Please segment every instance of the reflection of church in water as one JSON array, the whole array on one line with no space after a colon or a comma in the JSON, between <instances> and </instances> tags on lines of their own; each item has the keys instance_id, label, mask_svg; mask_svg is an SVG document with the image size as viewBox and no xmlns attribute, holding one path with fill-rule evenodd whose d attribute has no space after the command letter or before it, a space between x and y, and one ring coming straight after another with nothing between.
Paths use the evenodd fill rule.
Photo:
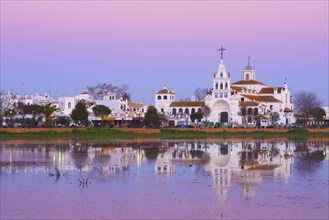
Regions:
<instances>
[{"instance_id":1,"label":"reflection of church in water","mask_svg":"<svg viewBox=\"0 0 329 220\"><path fill-rule=\"evenodd\" d=\"M267 142L256 142L213 142L201 143L197 142L193 143L181 142L176 143L174 147L163 153L158 155L155 165L156 174L171 174L175 172L175 165L182 163L190 165L200 165L204 167L205 171L211 174L215 188L222 203L225 201L230 191L232 182L243 187L244 196L249 197L253 197L256 191L256 187L260 184L265 181L264 176L271 174L275 178L282 179L287 183L293 164L293 157L292 155L294 148L290 142L277 142L273 143Z\"/></svg>"}]
</instances>

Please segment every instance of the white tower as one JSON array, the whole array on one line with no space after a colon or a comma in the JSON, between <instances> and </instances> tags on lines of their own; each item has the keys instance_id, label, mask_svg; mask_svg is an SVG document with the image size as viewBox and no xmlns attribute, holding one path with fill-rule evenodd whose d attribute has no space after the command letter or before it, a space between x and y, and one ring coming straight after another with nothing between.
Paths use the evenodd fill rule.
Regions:
<instances>
[{"instance_id":1,"label":"white tower","mask_svg":"<svg viewBox=\"0 0 329 220\"><path fill-rule=\"evenodd\" d=\"M170 111L169 107L171 103L175 101L175 92L173 91L168 90L166 87L162 87L164 88L159 91L156 91L155 96L155 107L159 113L168 114L170 113Z\"/></svg>"},{"instance_id":2,"label":"white tower","mask_svg":"<svg viewBox=\"0 0 329 220\"><path fill-rule=\"evenodd\" d=\"M243 75L243 80L256 80L255 74L255 70L254 69L250 64L250 58L248 55L248 63L244 70L242 71Z\"/></svg>"},{"instance_id":3,"label":"white tower","mask_svg":"<svg viewBox=\"0 0 329 220\"><path fill-rule=\"evenodd\" d=\"M221 59L217 72L214 76L213 83L213 98L218 99L226 99L230 98L230 76L227 72L223 62L223 51L225 50L227 50L222 47L219 49L221 52Z\"/></svg>"}]
</instances>

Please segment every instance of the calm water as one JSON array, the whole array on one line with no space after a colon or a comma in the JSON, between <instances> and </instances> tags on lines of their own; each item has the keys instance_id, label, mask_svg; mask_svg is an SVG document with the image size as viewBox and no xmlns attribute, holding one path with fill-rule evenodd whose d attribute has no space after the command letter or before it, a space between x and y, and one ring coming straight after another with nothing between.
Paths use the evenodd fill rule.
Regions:
<instances>
[{"instance_id":1,"label":"calm water","mask_svg":"<svg viewBox=\"0 0 329 220\"><path fill-rule=\"evenodd\" d=\"M71 141L4 141L0 143L1 173L1 202L0 219L160 219L329 219L328 209L329 199L328 187L329 183L328 164L328 142L293 142L237 141L233 142L211 141L168 141L140 142L110 141L101 143L93 142Z\"/></svg>"}]
</instances>

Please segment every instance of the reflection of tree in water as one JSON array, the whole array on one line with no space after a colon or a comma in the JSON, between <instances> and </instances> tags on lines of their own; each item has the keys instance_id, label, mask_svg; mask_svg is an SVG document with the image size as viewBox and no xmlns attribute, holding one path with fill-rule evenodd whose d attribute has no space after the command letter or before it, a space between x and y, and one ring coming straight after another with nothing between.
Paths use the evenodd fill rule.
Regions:
<instances>
[{"instance_id":1,"label":"reflection of tree in water","mask_svg":"<svg viewBox=\"0 0 329 220\"><path fill-rule=\"evenodd\" d=\"M144 151L146 159L151 160L156 160L160 151L159 148L160 147L146 147L148 148L144 148Z\"/></svg>"},{"instance_id":2,"label":"reflection of tree in water","mask_svg":"<svg viewBox=\"0 0 329 220\"><path fill-rule=\"evenodd\" d=\"M196 158L201 159L204 153L202 150L191 150L190 153L192 158Z\"/></svg>"},{"instance_id":3,"label":"reflection of tree in water","mask_svg":"<svg viewBox=\"0 0 329 220\"><path fill-rule=\"evenodd\" d=\"M87 144L81 143L83 144L75 144L73 147L71 154L73 160L75 165L78 169L81 169L84 165L85 167L88 157L88 152L89 146Z\"/></svg>"},{"instance_id":4,"label":"reflection of tree in water","mask_svg":"<svg viewBox=\"0 0 329 220\"><path fill-rule=\"evenodd\" d=\"M305 149L307 150L301 152L297 152L296 155L294 164L294 168L296 172L302 175L308 174L309 175L315 175L318 170L319 170L323 163L321 162L326 158L326 154L325 150L319 149L312 151L309 150L309 149Z\"/></svg>"},{"instance_id":5,"label":"reflection of tree in water","mask_svg":"<svg viewBox=\"0 0 329 220\"><path fill-rule=\"evenodd\" d=\"M93 164L97 166L97 167L101 167L109 164L109 162L111 159L111 154L110 156L111 149L107 149L106 146L103 146L101 149L101 150L96 151L95 156L93 159Z\"/></svg>"}]
</instances>

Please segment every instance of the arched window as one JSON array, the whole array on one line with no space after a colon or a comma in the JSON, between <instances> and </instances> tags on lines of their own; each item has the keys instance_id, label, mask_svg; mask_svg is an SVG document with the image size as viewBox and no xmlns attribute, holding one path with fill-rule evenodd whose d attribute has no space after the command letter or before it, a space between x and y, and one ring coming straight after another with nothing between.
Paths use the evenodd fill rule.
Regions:
<instances>
[{"instance_id":1,"label":"arched window","mask_svg":"<svg viewBox=\"0 0 329 220\"><path fill-rule=\"evenodd\" d=\"M198 112L201 113L202 113L202 109L200 108L198 108Z\"/></svg>"},{"instance_id":2,"label":"arched window","mask_svg":"<svg viewBox=\"0 0 329 220\"><path fill-rule=\"evenodd\" d=\"M196 112L195 108L192 108L191 110L191 114L194 114Z\"/></svg>"},{"instance_id":3,"label":"arched window","mask_svg":"<svg viewBox=\"0 0 329 220\"><path fill-rule=\"evenodd\" d=\"M163 98L165 100L167 100L167 96L165 94Z\"/></svg>"},{"instance_id":4,"label":"arched window","mask_svg":"<svg viewBox=\"0 0 329 220\"><path fill-rule=\"evenodd\" d=\"M246 111L247 112L245 107L241 108L241 113L244 117L246 115Z\"/></svg>"},{"instance_id":5,"label":"arched window","mask_svg":"<svg viewBox=\"0 0 329 220\"><path fill-rule=\"evenodd\" d=\"M223 84L221 82L220 87L220 89L223 89Z\"/></svg>"},{"instance_id":6,"label":"arched window","mask_svg":"<svg viewBox=\"0 0 329 220\"><path fill-rule=\"evenodd\" d=\"M258 114L258 108L254 108L254 115L257 116Z\"/></svg>"},{"instance_id":7,"label":"arched window","mask_svg":"<svg viewBox=\"0 0 329 220\"><path fill-rule=\"evenodd\" d=\"M189 109L187 108L186 107L184 113L187 114L189 114Z\"/></svg>"},{"instance_id":8,"label":"arched window","mask_svg":"<svg viewBox=\"0 0 329 220\"><path fill-rule=\"evenodd\" d=\"M181 108L179 108L179 113L183 113L183 109Z\"/></svg>"},{"instance_id":9,"label":"arched window","mask_svg":"<svg viewBox=\"0 0 329 220\"><path fill-rule=\"evenodd\" d=\"M68 108L71 108L71 102L68 102Z\"/></svg>"},{"instance_id":10,"label":"arched window","mask_svg":"<svg viewBox=\"0 0 329 220\"><path fill-rule=\"evenodd\" d=\"M215 84L215 89L218 89L218 83Z\"/></svg>"},{"instance_id":11,"label":"arched window","mask_svg":"<svg viewBox=\"0 0 329 220\"><path fill-rule=\"evenodd\" d=\"M220 78L223 78L223 73L221 71L220 76Z\"/></svg>"},{"instance_id":12,"label":"arched window","mask_svg":"<svg viewBox=\"0 0 329 220\"><path fill-rule=\"evenodd\" d=\"M246 74L246 80L249 80L250 76L249 78L249 74Z\"/></svg>"},{"instance_id":13,"label":"arched window","mask_svg":"<svg viewBox=\"0 0 329 220\"><path fill-rule=\"evenodd\" d=\"M161 100L161 96L159 94L157 98L159 100Z\"/></svg>"},{"instance_id":14,"label":"arched window","mask_svg":"<svg viewBox=\"0 0 329 220\"><path fill-rule=\"evenodd\" d=\"M225 83L225 89L229 88L228 87L228 83Z\"/></svg>"},{"instance_id":15,"label":"arched window","mask_svg":"<svg viewBox=\"0 0 329 220\"><path fill-rule=\"evenodd\" d=\"M248 113L247 111L248 115L252 115L253 113L253 109L252 108L248 108Z\"/></svg>"},{"instance_id":16,"label":"arched window","mask_svg":"<svg viewBox=\"0 0 329 220\"><path fill-rule=\"evenodd\" d=\"M176 108L173 108L172 113L174 115L178 114L177 113L177 112Z\"/></svg>"}]
</instances>

